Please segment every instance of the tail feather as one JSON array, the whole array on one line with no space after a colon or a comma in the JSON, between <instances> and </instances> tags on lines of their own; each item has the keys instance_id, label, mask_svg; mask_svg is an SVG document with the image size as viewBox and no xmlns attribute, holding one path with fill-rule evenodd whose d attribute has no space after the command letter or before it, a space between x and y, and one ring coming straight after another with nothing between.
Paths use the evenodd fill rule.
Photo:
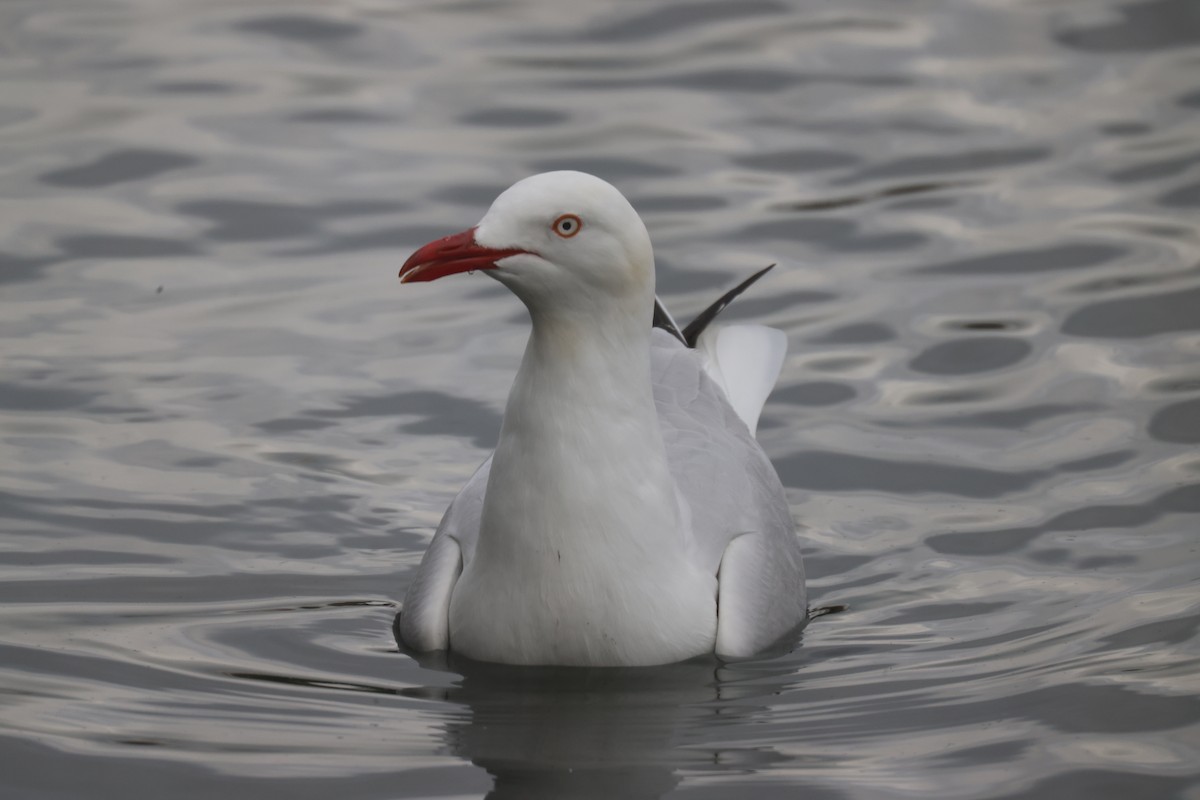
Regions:
<instances>
[{"instance_id":1,"label":"tail feather","mask_svg":"<svg viewBox=\"0 0 1200 800\"><path fill-rule=\"evenodd\" d=\"M761 411L781 372L787 349L787 335L776 329L754 324L737 324L712 327L699 338L697 350L702 354L705 372L722 388L734 411L746 424L751 433L755 433Z\"/></svg>"},{"instance_id":2,"label":"tail feather","mask_svg":"<svg viewBox=\"0 0 1200 800\"><path fill-rule=\"evenodd\" d=\"M734 410L753 434L764 404L780 373L787 348L787 336L780 331L759 325L730 325L710 328L710 324L732 301L776 265L772 264L755 273L724 294L704 310L682 330L660 300L655 298L653 325L669 332L688 347L696 349L702 355L705 371L723 390Z\"/></svg>"}]
</instances>

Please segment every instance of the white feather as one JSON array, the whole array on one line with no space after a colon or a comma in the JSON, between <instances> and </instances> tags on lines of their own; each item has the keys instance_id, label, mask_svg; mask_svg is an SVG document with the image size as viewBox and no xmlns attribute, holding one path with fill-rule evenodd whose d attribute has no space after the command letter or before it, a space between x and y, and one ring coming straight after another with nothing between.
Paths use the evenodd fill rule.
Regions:
<instances>
[{"instance_id":1,"label":"white feather","mask_svg":"<svg viewBox=\"0 0 1200 800\"><path fill-rule=\"evenodd\" d=\"M710 327L702 333L695 347L702 355L705 371L722 389L737 414L754 435L761 411L780 374L787 349L787 336L781 331L761 325L741 324Z\"/></svg>"},{"instance_id":2,"label":"white feather","mask_svg":"<svg viewBox=\"0 0 1200 800\"><path fill-rule=\"evenodd\" d=\"M477 246L522 254L503 257L489 274L507 285L528 307L534 327L508 402L498 447L450 505L406 598L398 632L414 649L451 649L475 659L519 664L650 665L708 654L749 656L805 621L806 605L800 549L783 486L752 433L779 370L787 342L781 333L757 326L729 326L703 336L704 355L649 324L653 299L653 258L646 230L628 202L610 185L581 173L552 173L528 179L501 195L475 231ZM558 241L550 225L563 212L582 219L576 235Z\"/></svg>"}]
</instances>

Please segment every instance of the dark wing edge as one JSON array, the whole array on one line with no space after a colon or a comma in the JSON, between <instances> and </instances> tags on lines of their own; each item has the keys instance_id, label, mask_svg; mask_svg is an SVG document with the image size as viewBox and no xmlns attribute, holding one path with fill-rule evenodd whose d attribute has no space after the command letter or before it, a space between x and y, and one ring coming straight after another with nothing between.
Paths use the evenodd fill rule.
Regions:
<instances>
[{"instance_id":1,"label":"dark wing edge","mask_svg":"<svg viewBox=\"0 0 1200 800\"><path fill-rule=\"evenodd\" d=\"M661 300L656 295L652 326L663 329L690 348L694 348L700 336L712 322L731 302L768 272L777 265L773 263L756 272L733 288L728 291L706 308L684 328L680 328Z\"/></svg>"},{"instance_id":2,"label":"dark wing edge","mask_svg":"<svg viewBox=\"0 0 1200 800\"><path fill-rule=\"evenodd\" d=\"M777 265L773 263L756 272L723 295L716 301L705 309L691 322L682 331L685 344L690 348L694 348L698 339L703 332L722 310L726 307L738 296Z\"/></svg>"},{"instance_id":3,"label":"dark wing edge","mask_svg":"<svg viewBox=\"0 0 1200 800\"><path fill-rule=\"evenodd\" d=\"M682 343L688 344L678 325L661 300L656 294L652 323L652 328L660 328L668 332Z\"/></svg>"}]
</instances>

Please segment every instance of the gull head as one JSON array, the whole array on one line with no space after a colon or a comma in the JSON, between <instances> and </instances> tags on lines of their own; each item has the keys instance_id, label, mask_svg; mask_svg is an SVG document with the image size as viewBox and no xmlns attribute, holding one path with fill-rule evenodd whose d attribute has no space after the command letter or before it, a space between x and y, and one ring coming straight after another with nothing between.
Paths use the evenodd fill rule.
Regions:
<instances>
[{"instance_id":1,"label":"gull head","mask_svg":"<svg viewBox=\"0 0 1200 800\"><path fill-rule=\"evenodd\" d=\"M648 232L634 209L615 187L594 176L572 170L538 174L522 180L500 194L479 223L466 231L439 239L417 250L406 262L400 272L402 282L426 281L465 271L483 270L507 286L533 311L545 306L602 305L607 301L652 300L654 288L654 263Z\"/></svg>"}]
</instances>

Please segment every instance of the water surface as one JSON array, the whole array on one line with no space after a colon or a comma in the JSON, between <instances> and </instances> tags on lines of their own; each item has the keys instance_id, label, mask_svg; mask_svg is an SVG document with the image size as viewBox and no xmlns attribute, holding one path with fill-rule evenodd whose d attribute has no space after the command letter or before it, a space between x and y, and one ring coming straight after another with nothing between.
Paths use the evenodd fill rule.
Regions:
<instances>
[{"instance_id":1,"label":"water surface","mask_svg":"<svg viewBox=\"0 0 1200 800\"><path fill-rule=\"evenodd\" d=\"M1113 798L1197 796L1197 526L1200 498L1200 18L1192 2L884 2L454 3L11 0L0 7L0 758L6 797L398 797ZM396 651L389 629L403 591L445 505L492 446L527 329L520 304L481 275L401 288L394 274L413 247L474 223L498 191L528 173L567 166L615 181L645 216L658 252L660 294L686 320L737 279L772 261L781 266L727 313L785 329L792 353L759 429L803 525L813 604L849 607L814 622L795 651L734 665L706 659L652 670L523 670L413 659Z\"/></svg>"}]
</instances>

